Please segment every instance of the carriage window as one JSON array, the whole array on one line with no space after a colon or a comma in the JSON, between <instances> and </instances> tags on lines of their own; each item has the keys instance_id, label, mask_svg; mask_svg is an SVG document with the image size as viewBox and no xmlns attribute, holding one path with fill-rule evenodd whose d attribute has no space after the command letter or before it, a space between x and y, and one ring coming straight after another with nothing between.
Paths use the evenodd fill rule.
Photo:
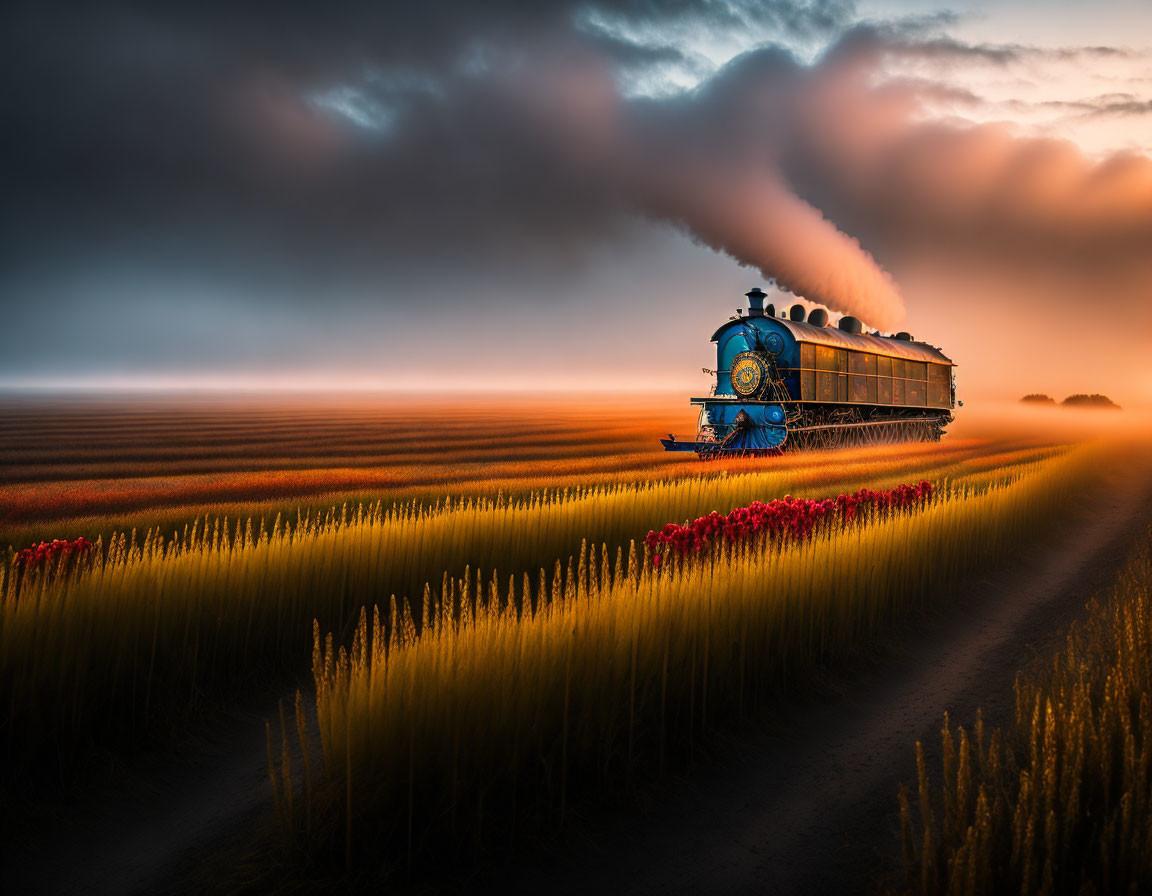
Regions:
<instances>
[{"instance_id":1,"label":"carriage window","mask_svg":"<svg viewBox=\"0 0 1152 896\"><path fill-rule=\"evenodd\" d=\"M832 371L837 371L839 368L839 362L836 349L826 346L815 346L815 365L817 370Z\"/></svg>"},{"instance_id":2,"label":"carriage window","mask_svg":"<svg viewBox=\"0 0 1152 896\"><path fill-rule=\"evenodd\" d=\"M949 368L944 365L936 364L928 364L928 379L927 400L928 406L939 407L950 407L950 381Z\"/></svg>"}]
</instances>

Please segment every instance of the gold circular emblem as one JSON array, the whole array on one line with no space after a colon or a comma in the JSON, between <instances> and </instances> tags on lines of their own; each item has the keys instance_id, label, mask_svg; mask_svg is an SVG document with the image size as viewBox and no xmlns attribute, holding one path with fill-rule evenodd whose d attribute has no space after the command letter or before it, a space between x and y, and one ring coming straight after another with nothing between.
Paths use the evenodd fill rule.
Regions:
<instances>
[{"instance_id":1,"label":"gold circular emblem","mask_svg":"<svg viewBox=\"0 0 1152 896\"><path fill-rule=\"evenodd\" d=\"M743 353L737 355L732 364L730 376L733 387L736 393L745 397L752 396L758 392L764 379L764 370L762 362L752 353Z\"/></svg>"}]
</instances>

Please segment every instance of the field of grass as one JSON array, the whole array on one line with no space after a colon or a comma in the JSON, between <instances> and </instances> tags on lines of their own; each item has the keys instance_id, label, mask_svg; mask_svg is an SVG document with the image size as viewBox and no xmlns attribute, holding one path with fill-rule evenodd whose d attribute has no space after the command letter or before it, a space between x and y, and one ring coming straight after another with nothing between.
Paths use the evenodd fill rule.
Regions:
<instances>
[{"instance_id":1,"label":"field of grass","mask_svg":"<svg viewBox=\"0 0 1152 896\"><path fill-rule=\"evenodd\" d=\"M900 793L908 892L927 894L1016 893L1141 893L1152 886L1152 658L1152 530L1120 575L1111 593L1093 603L1088 618L1070 632L1062 649L1054 657L1021 673L1016 684L1015 726L989 732L979 718L971 729L954 728L946 716L942 733L942 768L928 770L919 743L917 808Z\"/></svg>"},{"instance_id":2,"label":"field of grass","mask_svg":"<svg viewBox=\"0 0 1152 896\"><path fill-rule=\"evenodd\" d=\"M397 399L385 402L339 397L312 400L268 398L212 402L176 398L163 403L142 399L130 403L0 404L0 532L21 523L182 508L181 518L240 503L293 512L303 498L319 498L317 507L378 497L382 491L397 499L425 498L607 482L687 471L687 459L663 455L654 439L669 421L690 419L680 401L675 411L658 403L656 412L641 404L588 406L572 402L558 408L545 401L434 403Z\"/></svg>"},{"instance_id":3,"label":"field of grass","mask_svg":"<svg viewBox=\"0 0 1152 896\"><path fill-rule=\"evenodd\" d=\"M200 400L174 398L125 401L0 401L0 548L59 536L65 526L90 537L158 526L168 534L205 515L239 517L294 517L299 508L323 511L334 505L416 500L426 505L449 496L514 497L549 489L625 484L702 475L694 456L663 453L656 439L667 429L694 430L695 417L680 398L613 400L590 406L571 401L477 401L469 404L340 398ZM827 465L844 469L893 457L939 463L949 458L979 462L981 457L1065 440L1020 431L1009 437L951 438L942 445L915 445L838 454L825 465L806 455L775 458L771 470L804 472ZM712 473L764 471L762 460L733 460L706 465Z\"/></svg>"},{"instance_id":4,"label":"field of grass","mask_svg":"<svg viewBox=\"0 0 1152 896\"><path fill-rule=\"evenodd\" d=\"M427 583L436 591L469 568L490 575L539 577L571 562L583 543L602 546L614 557L661 524L788 493L820 497L866 485L879 488L929 476L947 488L980 490L1008 482L1067 449L1049 446L1022 447L968 443L789 457L773 463L692 464L687 474L659 476L642 481L549 488L507 497L489 480L474 485L494 496L394 503L331 507L322 512L238 518L244 504L226 505L166 536L159 528L102 536L100 527L84 528L81 520L60 521L51 534L86 535L98 543L92 568L81 575L19 574L12 565L1 575L0 680L8 697L4 706L5 753L11 762L68 770L94 743L113 749L145 742L205 699L211 700L238 680L289 676L307 667L314 620L344 638L361 609L397 597L418 609ZM137 525L152 524L147 512L130 518ZM549 482L535 471L535 484Z\"/></svg>"},{"instance_id":5,"label":"field of grass","mask_svg":"<svg viewBox=\"0 0 1152 896\"><path fill-rule=\"evenodd\" d=\"M0 420L0 543L10 547L0 581L0 745L10 776L0 794L42 794L87 774L93 752L112 757L162 752L212 707L248 692L284 693L288 711L269 728L272 789L294 855L381 872L476 855L560 825L574 802L593 801L683 761L706 732L741 721L773 698L801 689L814 670L862 648L888 623L953 599L971 576L1041 539L1124 449L1029 434L704 463L660 452L657 435L693 425L682 406L532 402L423 405L415 402L239 400L5 405ZM904 513L871 513L804 543L758 540L702 558L654 567L643 541L649 529L788 495L816 499L923 480L935 484L933 502ZM22 568L15 551L41 540L84 536L96 544L89 556L61 567Z\"/></svg>"},{"instance_id":6,"label":"field of grass","mask_svg":"<svg viewBox=\"0 0 1152 896\"><path fill-rule=\"evenodd\" d=\"M1064 507L1100 457L1095 452L1079 450L971 485L951 485L924 509L905 515L882 514L800 545L762 543L656 573L647 563L623 562L607 549L592 549L586 578L584 558L548 579L480 575L454 583L457 601L480 603L462 618L438 613L436 599L414 620L393 603L373 608L371 624L364 615L347 650L316 636L314 670L325 769L294 808L313 807L294 822L316 848L332 850L335 839L347 853L395 864L483 852L488 838L502 838L519 823L537 832L562 821L570 794L605 794L689 754L695 739L711 725L742 718L764 697L786 692L815 668L868 641L880 625L950 596L967 569L1001 561ZM286 795L291 783L280 768L274 773Z\"/></svg>"}]
</instances>

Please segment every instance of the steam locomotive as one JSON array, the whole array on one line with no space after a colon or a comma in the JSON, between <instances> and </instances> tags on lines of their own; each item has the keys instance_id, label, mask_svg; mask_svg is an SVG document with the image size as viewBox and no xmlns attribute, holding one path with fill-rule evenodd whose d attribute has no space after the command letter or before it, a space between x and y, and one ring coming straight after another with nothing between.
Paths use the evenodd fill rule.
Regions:
<instances>
[{"instance_id":1,"label":"steam locomotive","mask_svg":"<svg viewBox=\"0 0 1152 896\"><path fill-rule=\"evenodd\" d=\"M717 344L717 367L715 384L707 397L692 397L690 403L701 408L696 440L683 442L672 436L661 440L665 450L695 452L703 458L735 454L776 454L786 449L819 448L905 441L939 441L956 405L953 362L936 347L913 340L906 331L890 335L865 332L858 318L846 316L830 327L826 310L817 308L807 313L800 303L777 315L774 304L765 305L766 293L757 287L748 293L748 315L739 312L714 332L711 341Z\"/></svg>"}]
</instances>

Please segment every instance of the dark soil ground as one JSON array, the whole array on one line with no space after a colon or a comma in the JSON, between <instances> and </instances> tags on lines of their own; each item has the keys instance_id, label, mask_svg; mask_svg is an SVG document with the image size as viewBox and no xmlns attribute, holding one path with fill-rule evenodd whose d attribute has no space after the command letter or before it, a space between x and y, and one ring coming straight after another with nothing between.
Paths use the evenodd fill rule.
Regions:
<instances>
[{"instance_id":1,"label":"dark soil ground","mask_svg":"<svg viewBox=\"0 0 1152 896\"><path fill-rule=\"evenodd\" d=\"M937 757L941 719L946 710L956 723L971 724L979 707L990 725L1007 724L1014 712L1012 686L1017 669L1054 648L1090 597L1112 580L1136 538L1152 523L1152 474L1128 470L1094 498L1092 512L1062 524L1052 537L1007 568L975 576L963 586L967 599L892 630L869 657L821 683L817 694L766 713L755 727L714 743L708 757L624 809L585 815L547 849L494 862L479 875L444 886L455 891L547 893L867 893L900 874L896 787L914 778L914 743L924 740L931 768ZM0 890L11 893L134 893L259 891L271 814L263 722L275 713L274 698L221 719L213 737L191 745L177 762L151 761L63 807L31 814L0 850ZM297 892L326 886L264 879L278 889Z\"/></svg>"}]
</instances>

